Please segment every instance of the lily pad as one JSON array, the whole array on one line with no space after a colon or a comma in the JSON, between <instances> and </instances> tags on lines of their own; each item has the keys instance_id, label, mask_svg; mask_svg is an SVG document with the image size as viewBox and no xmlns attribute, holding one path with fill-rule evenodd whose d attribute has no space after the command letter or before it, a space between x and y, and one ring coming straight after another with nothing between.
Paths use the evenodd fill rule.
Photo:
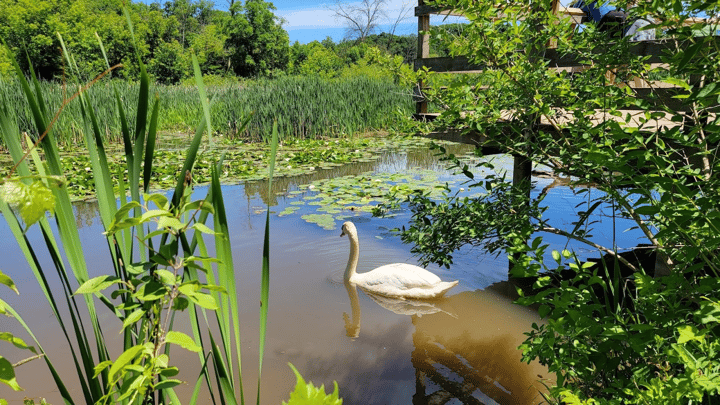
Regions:
<instances>
[{"instance_id":1,"label":"lily pad","mask_svg":"<svg viewBox=\"0 0 720 405\"><path fill-rule=\"evenodd\" d=\"M305 214L301 218L308 222L316 224L320 226L324 229L331 230L336 229L336 224L334 219L332 215L328 214Z\"/></svg>"}]
</instances>

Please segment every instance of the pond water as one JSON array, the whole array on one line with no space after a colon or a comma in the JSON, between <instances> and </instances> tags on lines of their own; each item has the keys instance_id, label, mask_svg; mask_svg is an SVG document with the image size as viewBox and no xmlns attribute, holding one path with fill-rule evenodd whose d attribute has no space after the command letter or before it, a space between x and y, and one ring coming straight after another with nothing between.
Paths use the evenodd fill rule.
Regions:
<instances>
[{"instance_id":1,"label":"pond water","mask_svg":"<svg viewBox=\"0 0 720 405\"><path fill-rule=\"evenodd\" d=\"M269 195L264 181L223 187L238 281L243 358L243 376L246 399L254 398L257 364L259 292L262 246L266 205L271 204L271 269L268 330L262 382L262 404L279 404L295 386L295 378L286 363L292 362L307 380L330 387L337 380L345 404L535 404L541 402L542 383L555 380L540 364L522 364L518 347L533 322L541 322L535 310L514 305L507 295L507 258L491 256L476 249L465 249L455 256L455 263L449 270L430 265L429 269L445 280L459 280L459 285L449 292L447 298L431 306L411 307L401 302L379 299L343 285L342 276L349 253L349 240L339 237L342 220L351 220L357 225L360 242L359 273L390 262L417 263L407 246L388 230L408 223L409 214L401 212L390 218L374 218L357 204L353 209L329 210L320 194L339 191L343 186L327 182L361 178L376 180L411 172L429 184L449 183L458 189L463 178L451 175L426 149L386 153L374 162L357 163L302 176L275 179L275 191ZM74 369L54 318L4 221L0 221L3 258L2 270L14 279L22 295L1 294L26 320L42 344L71 386ZM91 202L76 203L77 222L92 275L109 274L107 248L95 205ZM17 380L27 391L18 394L0 386L0 395L17 404L25 396L46 398L53 404L62 403L44 363L36 361L17 368ZM567 188L557 186L547 192L548 216L569 225L580 199ZM180 398L189 398L199 367L198 356L175 350L171 362L181 367L180 379L190 383L177 388ZM100 313L108 339L117 339L122 324L107 310ZM637 232L625 232L619 245L633 246L643 241ZM612 238L612 226L599 224L596 241L606 242ZM497 170L511 170L512 158L496 156ZM13 321L2 317L2 329L24 335ZM42 236L33 228L27 235L32 242L42 243ZM567 244L566 239L555 237L553 248L562 250ZM535 192L549 185L553 180L539 179ZM207 187L196 187L196 198L204 197ZM470 151L464 146L453 146L456 155ZM395 177L395 184L404 181L405 177ZM601 215L596 220L609 222Z\"/></svg>"}]
</instances>

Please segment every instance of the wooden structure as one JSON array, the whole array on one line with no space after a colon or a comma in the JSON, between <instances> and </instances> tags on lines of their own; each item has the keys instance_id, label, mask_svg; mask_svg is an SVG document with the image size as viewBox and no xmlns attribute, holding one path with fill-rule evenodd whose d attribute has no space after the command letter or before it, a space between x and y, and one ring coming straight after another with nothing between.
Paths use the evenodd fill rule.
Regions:
<instances>
[{"instance_id":1,"label":"wooden structure","mask_svg":"<svg viewBox=\"0 0 720 405\"><path fill-rule=\"evenodd\" d=\"M418 5L415 9L415 15L418 19L418 41L417 58L413 64L416 71L425 68L434 72L463 73L480 73L489 66L473 63L464 57L430 57L429 35L431 15L440 15L463 16L454 10L439 9L426 5L424 0L418 0ZM658 106L658 111L668 108L675 111L687 111L691 108L681 99L672 97L678 93L678 88L665 82L657 81L649 82L639 78L635 78L630 81L613 85L631 87L634 97L644 99ZM680 49L686 49L690 44L679 43L674 40L635 41L629 51L639 57L647 58L643 62L657 68L662 64L661 55ZM541 56L548 63L549 69L571 72L581 71L585 68L578 57L571 55L561 55L551 42L545 49L539 49L534 53ZM430 137L481 146L491 141L482 134L467 134L451 131L430 135ZM419 82L415 91L416 103L415 118L421 120L432 120L440 114L428 113L428 105L423 92L425 83ZM621 125L637 127L645 110L621 110L623 117L627 114L638 117L625 124L624 119L610 116L601 110L594 113L594 121L601 122L607 120L621 120ZM579 24L587 20L582 9L563 7L558 0L552 2L553 12L572 20L572 24ZM519 155L515 155L513 181L530 180L531 162ZM682 122L671 121L671 113L664 116L647 122L645 126L660 127L672 127L681 126ZM556 123L562 126L573 119L572 113L558 109L555 111ZM537 123L538 127L552 132L554 128L541 118ZM686 25L707 22L707 20L694 18L684 21ZM512 120L513 111L505 111L502 120ZM614 83L614 77L612 72L608 72L608 83ZM501 153L496 149L490 148L486 153Z\"/></svg>"}]
</instances>

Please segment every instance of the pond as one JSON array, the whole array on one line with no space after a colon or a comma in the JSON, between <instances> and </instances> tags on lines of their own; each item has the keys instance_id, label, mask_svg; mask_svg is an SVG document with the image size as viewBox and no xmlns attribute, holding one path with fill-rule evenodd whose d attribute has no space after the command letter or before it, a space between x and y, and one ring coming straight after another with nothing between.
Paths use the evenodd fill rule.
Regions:
<instances>
[{"instance_id":1,"label":"pond","mask_svg":"<svg viewBox=\"0 0 720 405\"><path fill-rule=\"evenodd\" d=\"M544 382L555 381L540 364L524 364L517 349L533 322L542 322L535 311L512 304L507 283L507 259L486 254L478 249L464 249L455 256L455 264L448 269L431 266L427 268L444 280L460 280L445 299L430 306L412 307L404 303L371 296L342 284L342 276L349 254L349 240L339 237L341 221L350 220L356 224L360 240L359 273L392 262L417 263L407 247L390 230L407 224L410 214L401 212L389 218L374 218L367 210L385 183L396 187L436 186L447 182L453 189L461 189L463 177L451 174L426 148L383 153L376 161L351 164L300 176L277 178L270 196L263 181L223 187L237 275L241 325L243 369L246 399L254 398L256 381L262 244L267 203L271 205L271 268L268 329L262 380L263 404L278 404L287 399L296 382L287 362L293 363L306 379L331 388L336 380L345 404L539 404ZM14 279L22 295L2 294L19 311L64 374L72 374L74 369L57 324L4 221L0 221L0 239L4 258L2 270ZM92 276L109 273L107 247L95 205L91 201L75 204L78 226ZM52 404L62 403L44 363L36 361L17 368L17 380L27 391L18 394L0 387L0 396L19 404L24 395L47 398ZM554 187L547 192L548 215L569 225L581 199L566 187ZM181 367L180 379L189 383L176 388L181 398L189 398L200 366L196 355L174 350L171 362ZM117 339L122 324L107 310L101 313L107 339ZM599 216L598 243L612 239L612 228L607 218ZM622 232L619 245L633 246L643 241L638 232ZM512 157L493 156L498 170L512 170ZM24 336L15 323L3 320L3 329ZM468 146L448 146L457 156L471 152ZM567 247L567 239L552 237L555 250ZM32 242L40 243L42 236L34 228L27 233ZM538 178L535 192L551 184L552 180ZM203 198L208 188L196 187L196 198ZM356 196L355 201L345 201L351 193ZM584 255L598 254L588 250Z\"/></svg>"}]
</instances>

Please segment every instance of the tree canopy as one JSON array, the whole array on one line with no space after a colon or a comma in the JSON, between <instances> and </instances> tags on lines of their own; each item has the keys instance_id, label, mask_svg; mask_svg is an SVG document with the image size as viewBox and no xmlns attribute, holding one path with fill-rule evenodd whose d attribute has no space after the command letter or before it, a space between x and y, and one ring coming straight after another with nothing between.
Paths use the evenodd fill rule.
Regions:
<instances>
[{"instance_id":1,"label":"tree canopy","mask_svg":"<svg viewBox=\"0 0 720 405\"><path fill-rule=\"evenodd\" d=\"M287 65L289 45L287 34L282 28L271 3L259 0L248 0L243 4L235 1L230 11L213 9L213 3L206 0L175 0L148 4L130 1L128 8L137 43L133 43L123 12L123 0L11 0L0 3L0 36L15 54L28 56L19 58L23 68L27 69L29 59L40 77L49 79L61 77L64 69L58 33L74 55L82 73L90 77L102 71L105 64L96 34L103 43L110 65L124 63L122 74L133 77L138 73L132 54L137 51L153 76L161 82L173 83L190 76L190 56L193 52L197 55L203 72L207 74L226 74L231 72L243 76L265 74L274 69L283 69ZM0 55L0 74L6 75L10 68L9 59L4 55Z\"/></svg>"}]
</instances>

